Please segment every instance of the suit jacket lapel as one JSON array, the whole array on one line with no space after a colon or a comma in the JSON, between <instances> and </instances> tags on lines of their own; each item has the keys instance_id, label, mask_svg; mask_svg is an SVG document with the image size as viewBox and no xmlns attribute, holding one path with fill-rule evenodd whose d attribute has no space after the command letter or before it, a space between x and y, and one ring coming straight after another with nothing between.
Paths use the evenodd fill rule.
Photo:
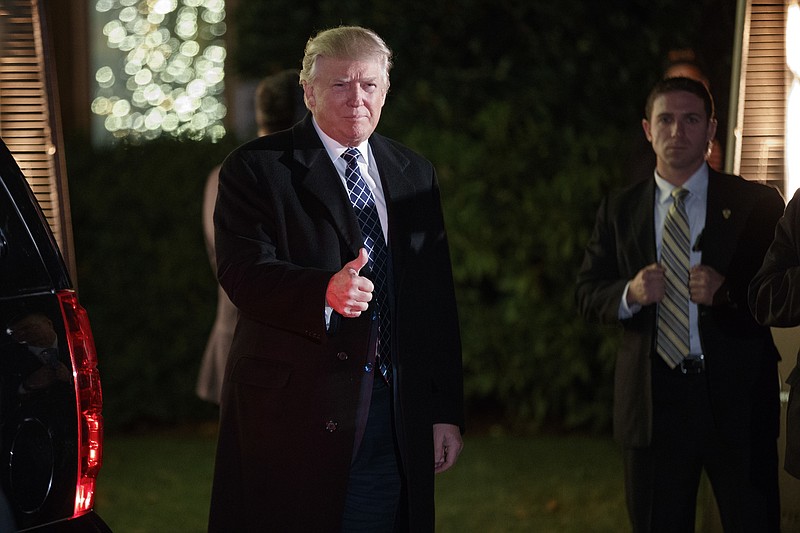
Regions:
<instances>
[{"instance_id":1,"label":"suit jacket lapel","mask_svg":"<svg viewBox=\"0 0 800 533\"><path fill-rule=\"evenodd\" d=\"M702 263L710 266L721 273L727 272L740 232L749 215L750 206L726 187L720 175L709 168L709 180L707 198L706 224L703 232L702 243Z\"/></svg>"},{"instance_id":2,"label":"suit jacket lapel","mask_svg":"<svg viewBox=\"0 0 800 533\"><path fill-rule=\"evenodd\" d=\"M351 204L340 178L313 126L310 113L304 120L293 128L294 146L293 159L306 171L299 180L303 187L321 203L329 212L333 221L344 241L355 257L363 241L359 225ZM382 136L375 134L369 140L379 173L387 206L390 240L389 244L393 259L396 266L404 248L392 236L400 237L402 229L394 224L395 218L392 214L398 203L404 202L403 209L410 209L406 202L413 206L417 204L413 199L416 189L406 173L409 161L404 155L395 149Z\"/></svg>"},{"instance_id":3,"label":"suit jacket lapel","mask_svg":"<svg viewBox=\"0 0 800 533\"><path fill-rule=\"evenodd\" d=\"M357 255L363 240L358 222L349 199L339 176L311 122L311 117L309 113L304 120L293 128L294 147L293 156L296 163L305 169L305 174L300 173L299 183L328 210L334 224L348 248L352 251L353 257Z\"/></svg>"},{"instance_id":4,"label":"suit jacket lapel","mask_svg":"<svg viewBox=\"0 0 800 533\"><path fill-rule=\"evenodd\" d=\"M650 179L643 183L641 193L634 197L634 204L629 207L629 219L627 224L633 233L632 243L638 256L631 256L632 265L648 265L657 261L654 215L655 189L655 179Z\"/></svg>"},{"instance_id":5,"label":"suit jacket lapel","mask_svg":"<svg viewBox=\"0 0 800 533\"><path fill-rule=\"evenodd\" d=\"M391 214L394 204L402 199L413 196L416 189L404 172L409 163L408 159L399 152L393 149L382 136L375 134L370 139L370 144L380 176L381 184L387 204L387 211Z\"/></svg>"},{"instance_id":6,"label":"suit jacket lapel","mask_svg":"<svg viewBox=\"0 0 800 533\"><path fill-rule=\"evenodd\" d=\"M389 226L389 247L395 278L401 275L398 269L404 262L404 254L408 247L402 244L408 231L399 224L398 219L408 220L411 211L410 219L415 220L422 220L423 213L420 209L420 203L414 200L417 189L406 171L410 162L403 154L392 147L385 138L374 133L370 140L370 144L380 176L381 184L387 204L387 215ZM402 209L403 213L402 217L395 216L397 211Z\"/></svg>"}]
</instances>

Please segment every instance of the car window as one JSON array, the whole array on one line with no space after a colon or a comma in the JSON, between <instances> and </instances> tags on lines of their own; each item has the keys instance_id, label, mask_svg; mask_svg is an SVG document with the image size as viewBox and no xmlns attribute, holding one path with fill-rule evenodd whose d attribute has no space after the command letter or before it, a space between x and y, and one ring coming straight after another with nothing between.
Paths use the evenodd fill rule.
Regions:
<instances>
[{"instance_id":1,"label":"car window","mask_svg":"<svg viewBox=\"0 0 800 533\"><path fill-rule=\"evenodd\" d=\"M0 298L18 295L22 287L27 291L32 292L50 288L50 278L43 264L36 246L11 199L4 182L0 181L0 227Z\"/></svg>"},{"instance_id":2,"label":"car window","mask_svg":"<svg viewBox=\"0 0 800 533\"><path fill-rule=\"evenodd\" d=\"M0 488L16 516L17 526L24 529L53 519L70 516L73 510L78 456L77 450L78 434L72 366L62 318L57 299L48 292L3 300L0 311L0 404Z\"/></svg>"}]
</instances>

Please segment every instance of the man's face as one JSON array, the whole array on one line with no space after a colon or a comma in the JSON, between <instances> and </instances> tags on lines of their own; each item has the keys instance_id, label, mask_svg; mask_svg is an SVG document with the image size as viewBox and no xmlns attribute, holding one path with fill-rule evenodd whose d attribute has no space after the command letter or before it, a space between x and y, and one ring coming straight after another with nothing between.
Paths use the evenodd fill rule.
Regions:
<instances>
[{"instance_id":1,"label":"man's face","mask_svg":"<svg viewBox=\"0 0 800 533\"><path fill-rule=\"evenodd\" d=\"M684 180L697 170L705 159L710 140L715 136L716 120L708 120L702 99L694 94L686 91L673 91L658 96L654 101L650 120L643 120L643 127L647 138L652 145L657 158L657 168L660 175L666 179L678 177Z\"/></svg>"},{"instance_id":2,"label":"man's face","mask_svg":"<svg viewBox=\"0 0 800 533\"><path fill-rule=\"evenodd\" d=\"M330 137L345 146L355 146L368 138L377 126L388 88L385 82L380 62L376 59L355 60L319 57L316 64L316 77L313 83L306 84L304 88L307 103L321 129Z\"/></svg>"}]
</instances>

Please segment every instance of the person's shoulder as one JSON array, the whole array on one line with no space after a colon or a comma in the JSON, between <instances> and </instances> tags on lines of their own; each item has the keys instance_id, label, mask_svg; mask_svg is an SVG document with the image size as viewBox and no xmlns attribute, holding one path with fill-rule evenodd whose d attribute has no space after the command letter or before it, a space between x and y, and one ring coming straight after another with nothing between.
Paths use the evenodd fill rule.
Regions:
<instances>
[{"instance_id":1,"label":"person's shoulder","mask_svg":"<svg viewBox=\"0 0 800 533\"><path fill-rule=\"evenodd\" d=\"M227 155L223 164L223 168L229 165L231 161L244 162L252 162L259 161L263 163L272 160L280 158L283 153L292 149L292 139L290 131L282 131L276 133L263 136L244 142L235 148Z\"/></svg>"},{"instance_id":2,"label":"person's shoulder","mask_svg":"<svg viewBox=\"0 0 800 533\"><path fill-rule=\"evenodd\" d=\"M638 216L641 212L641 207L647 205L652 206L655 185L653 179L642 179L633 183L611 187L601 195L598 207L598 212L604 212L606 217L619 217Z\"/></svg>"},{"instance_id":3,"label":"person's shoulder","mask_svg":"<svg viewBox=\"0 0 800 533\"><path fill-rule=\"evenodd\" d=\"M748 179L739 175L724 173L710 170L709 175L710 182L717 180L721 185L722 190L730 191L739 196L745 199L749 198L753 199L766 198L778 198L783 199L781 193L775 186Z\"/></svg>"},{"instance_id":4,"label":"person's shoulder","mask_svg":"<svg viewBox=\"0 0 800 533\"><path fill-rule=\"evenodd\" d=\"M653 193L655 185L652 176L641 179L633 183L618 186L609 190L605 197L611 202L616 202L637 201L644 195Z\"/></svg>"},{"instance_id":5,"label":"person's shoulder","mask_svg":"<svg viewBox=\"0 0 800 533\"><path fill-rule=\"evenodd\" d=\"M394 139L375 133L369 138L374 151L381 152L391 153L398 157L402 157L418 164L424 164L431 165L431 163L427 158L408 146Z\"/></svg>"},{"instance_id":6,"label":"person's shoulder","mask_svg":"<svg viewBox=\"0 0 800 533\"><path fill-rule=\"evenodd\" d=\"M727 187L746 188L753 190L765 190L761 188L771 188L771 187L756 181L750 180L740 175L713 170L709 166L709 183L716 181Z\"/></svg>"},{"instance_id":7,"label":"person's shoulder","mask_svg":"<svg viewBox=\"0 0 800 533\"><path fill-rule=\"evenodd\" d=\"M272 150L281 149L286 149L292 145L292 134L291 130L283 130L277 132L258 137L242 144L237 150L246 151Z\"/></svg>"}]
</instances>

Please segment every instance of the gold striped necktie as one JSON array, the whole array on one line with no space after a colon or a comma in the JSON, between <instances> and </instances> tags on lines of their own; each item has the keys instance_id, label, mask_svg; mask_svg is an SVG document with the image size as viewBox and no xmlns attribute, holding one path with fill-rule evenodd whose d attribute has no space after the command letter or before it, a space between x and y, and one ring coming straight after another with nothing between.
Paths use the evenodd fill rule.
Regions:
<instances>
[{"instance_id":1,"label":"gold striped necktie","mask_svg":"<svg viewBox=\"0 0 800 533\"><path fill-rule=\"evenodd\" d=\"M671 368L675 368L689 354L689 267L690 233L687 214L684 202L689 193L686 189L678 187L672 191L673 202L668 211L664 224L662 236L661 263L665 270L665 295L658 307L658 321L657 352Z\"/></svg>"}]
</instances>

